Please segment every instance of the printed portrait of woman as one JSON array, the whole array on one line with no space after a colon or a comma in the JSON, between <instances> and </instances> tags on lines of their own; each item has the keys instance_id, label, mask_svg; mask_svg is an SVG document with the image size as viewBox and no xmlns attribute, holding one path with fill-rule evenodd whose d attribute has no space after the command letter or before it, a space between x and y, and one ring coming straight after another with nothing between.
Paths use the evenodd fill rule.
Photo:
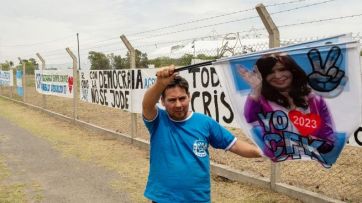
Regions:
<instances>
[{"instance_id":1,"label":"printed portrait of woman","mask_svg":"<svg viewBox=\"0 0 362 203\"><path fill-rule=\"evenodd\" d=\"M253 71L249 71L242 66L238 66L238 74L250 85L251 90L246 100L244 111L245 120L254 127L254 131L259 126L259 132L254 134L253 138L259 146L264 146L262 149L265 155L273 159L274 152L278 146L285 147L284 140L277 143L271 142L269 146L265 146L264 133L265 135L265 120L262 122L260 115L264 115L278 111L284 112L288 117L288 124L283 131L297 134L306 138L311 142L313 140L321 140L324 142L317 149L320 154L325 154L329 152L333 149L335 141L334 128L334 124L329 110L324 99L320 96L314 94L308 84L308 79L306 74L303 70L289 55L282 53L276 54L268 54L263 56L256 61ZM270 124L269 133L277 133L282 134L274 125Z\"/></svg>"}]
</instances>

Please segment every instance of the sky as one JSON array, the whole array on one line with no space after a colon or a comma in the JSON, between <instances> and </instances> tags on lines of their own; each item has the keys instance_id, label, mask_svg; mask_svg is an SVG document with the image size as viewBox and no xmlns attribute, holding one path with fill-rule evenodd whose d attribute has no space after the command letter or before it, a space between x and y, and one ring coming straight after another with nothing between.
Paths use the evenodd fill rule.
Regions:
<instances>
[{"instance_id":1,"label":"sky","mask_svg":"<svg viewBox=\"0 0 362 203\"><path fill-rule=\"evenodd\" d=\"M351 33L362 36L362 1L356 0L267 0L263 1L237 0L222 1L218 0L136 0L61 0L3 0L0 9L0 62L11 61L18 65L18 58L25 59L34 58L38 60L36 53L40 54L45 60L47 64L71 64L71 59L65 49L69 47L78 56L77 33L79 34L79 50L81 63L87 63L88 51L94 51L125 56L126 48L120 39L121 34L125 35L133 46L140 51L148 53L163 47L183 43L188 43L196 39L209 36L223 36L229 33L239 33L242 38L251 38L256 33L260 37L267 38L267 33L255 9L256 5L260 3L265 5L273 20L279 29L281 39L303 39L328 36L344 33Z\"/></svg>"}]
</instances>

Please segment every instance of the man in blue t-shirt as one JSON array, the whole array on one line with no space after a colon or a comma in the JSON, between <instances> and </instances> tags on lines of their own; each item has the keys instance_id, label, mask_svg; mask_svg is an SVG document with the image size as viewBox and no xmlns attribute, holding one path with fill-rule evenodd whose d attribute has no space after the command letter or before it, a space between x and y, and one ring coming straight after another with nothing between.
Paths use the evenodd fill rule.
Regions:
<instances>
[{"instance_id":1,"label":"man in blue t-shirt","mask_svg":"<svg viewBox=\"0 0 362 203\"><path fill-rule=\"evenodd\" d=\"M255 146L238 140L228 131L213 119L205 115L189 111L190 94L187 81L174 73L174 65L158 70L156 83L147 90L143 99L143 115L145 124L150 133L150 168L148 180L144 195L151 200L158 203L169 202L210 202L210 172L209 153L208 148L209 144L215 148L227 150L239 155L252 158L261 156L259 149ZM165 110L161 109L156 106L160 98Z\"/></svg>"}]
</instances>

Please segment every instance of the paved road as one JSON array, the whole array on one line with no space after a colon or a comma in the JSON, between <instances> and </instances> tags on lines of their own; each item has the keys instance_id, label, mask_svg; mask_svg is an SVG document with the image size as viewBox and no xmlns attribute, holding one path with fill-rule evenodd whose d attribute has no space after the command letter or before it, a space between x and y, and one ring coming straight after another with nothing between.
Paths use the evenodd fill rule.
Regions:
<instances>
[{"instance_id":1,"label":"paved road","mask_svg":"<svg viewBox=\"0 0 362 203\"><path fill-rule=\"evenodd\" d=\"M73 203L90 202L104 203L113 202L130 202L126 193L117 192L111 189L110 183L114 179L121 179L117 173L108 170L79 160L75 158L64 157L47 142L23 129L16 126L0 116L0 149L0 155L5 158L5 161L12 175L6 181L10 183L14 183L18 182L30 185L36 183L40 185L42 198L42 202L75 202Z\"/></svg>"}]
</instances>

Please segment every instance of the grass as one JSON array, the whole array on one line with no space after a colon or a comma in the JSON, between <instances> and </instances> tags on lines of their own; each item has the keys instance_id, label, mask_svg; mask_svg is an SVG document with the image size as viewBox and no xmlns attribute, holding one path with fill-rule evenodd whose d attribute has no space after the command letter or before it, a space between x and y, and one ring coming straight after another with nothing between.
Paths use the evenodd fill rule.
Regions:
<instances>
[{"instance_id":1,"label":"grass","mask_svg":"<svg viewBox=\"0 0 362 203\"><path fill-rule=\"evenodd\" d=\"M6 183L5 180L11 175L10 171L7 167L4 160L5 160L4 157L0 156L0 203L4 203L25 202L26 200L24 191L25 189L25 184L18 183L12 184ZM1 137L0 140L1 142Z\"/></svg>"},{"instance_id":2,"label":"grass","mask_svg":"<svg viewBox=\"0 0 362 203\"><path fill-rule=\"evenodd\" d=\"M109 183L112 188L117 191L126 191L129 195L133 202L150 202L143 197L143 192L147 178L148 170L148 152L139 149L128 144L115 140L106 139L101 135L79 127L75 126L70 123L53 118L42 112L34 111L22 106L11 103L3 99L0 99L0 114L17 125L46 140L52 144L56 150L60 151L64 157L74 157L108 169L117 172L121 177L121 179L115 179ZM272 192L268 190L245 184L241 184L235 182L213 177L212 180L212 194L213 202L299 202L284 195ZM26 186L34 188L36 191L37 186L25 185L13 185L10 189L11 193L11 198L23 198L24 190ZM34 202L37 198L42 199L41 190L41 186L39 185L38 196L32 198ZM7 193L9 188L5 191L0 191L0 197ZM23 200L19 199L20 203Z\"/></svg>"},{"instance_id":3,"label":"grass","mask_svg":"<svg viewBox=\"0 0 362 203\"><path fill-rule=\"evenodd\" d=\"M9 203L28 202L28 198L29 199L33 200L31 202L37 203L42 201L43 199L43 191L41 185L34 182L30 184L28 184L20 182L12 183L12 182L8 180L12 175L11 171L10 170L7 166L5 162L6 158L0 155L0 202L3 203ZM0 135L0 142L5 141L6 137L4 135ZM25 191L29 191L30 197L26 194L27 192Z\"/></svg>"},{"instance_id":4,"label":"grass","mask_svg":"<svg viewBox=\"0 0 362 203\"><path fill-rule=\"evenodd\" d=\"M24 184L11 184L5 183L5 180L11 175L10 171L7 166L6 166L4 157L0 155L0 202L2 203L21 202L25 201L24 186L25 188ZM0 142L1 142L5 139L5 135L0 135Z\"/></svg>"}]
</instances>

